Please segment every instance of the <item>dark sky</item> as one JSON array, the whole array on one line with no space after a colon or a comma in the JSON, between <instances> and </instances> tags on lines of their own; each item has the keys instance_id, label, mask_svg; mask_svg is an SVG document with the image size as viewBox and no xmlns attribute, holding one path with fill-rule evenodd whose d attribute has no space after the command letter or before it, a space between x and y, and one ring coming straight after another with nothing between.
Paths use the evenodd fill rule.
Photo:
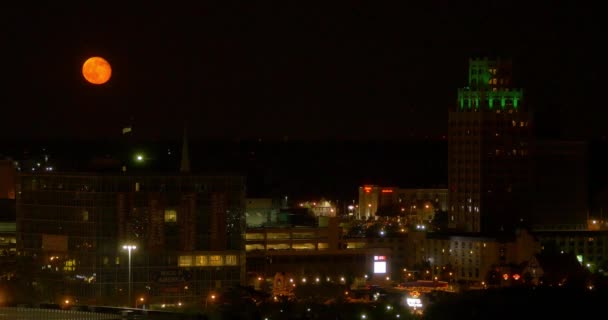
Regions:
<instances>
[{"instance_id":1,"label":"dark sky","mask_svg":"<svg viewBox=\"0 0 608 320\"><path fill-rule=\"evenodd\" d=\"M411 1L246 1L217 5L199 1L199 6L110 4L81 1L79 5L28 5L13 8L4 3L0 6L0 55L2 62L0 137L7 139L32 138L55 139L118 139L121 127L131 122L137 135L151 140L179 138L185 119L193 139L202 138L329 139L404 139L412 137L440 137L447 132L447 111L456 101L456 89L465 85L468 57L483 55L513 58L516 85L524 88L529 104L543 121L542 129L578 137L606 136L605 59L602 10L573 1L564 6L560 2L514 1L422 1L423 5L405 5ZM79 73L85 58L95 55L103 56L113 65L113 76L109 83L100 87L87 84Z\"/></svg>"}]
</instances>

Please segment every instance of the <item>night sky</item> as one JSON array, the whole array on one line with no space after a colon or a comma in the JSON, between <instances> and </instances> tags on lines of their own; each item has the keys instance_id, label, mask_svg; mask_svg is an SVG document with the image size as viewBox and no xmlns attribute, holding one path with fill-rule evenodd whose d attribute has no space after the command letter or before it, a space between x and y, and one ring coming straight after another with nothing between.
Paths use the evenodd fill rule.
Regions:
<instances>
[{"instance_id":1,"label":"night sky","mask_svg":"<svg viewBox=\"0 0 608 320\"><path fill-rule=\"evenodd\" d=\"M524 89L529 107L534 108L540 132L575 138L595 138L607 135L605 104L605 57L602 10L572 1L567 4L531 1L423 1L424 5L405 5L410 1L245 1L218 5L205 2L197 6L110 4L85 1L78 5L35 5L11 7L4 3L0 9L0 53L3 75L0 90L1 121L0 132L1 139L117 139L123 126L131 123L139 137L151 140L180 138L185 119L192 139L258 139L384 139L439 138L447 133L447 111L456 101L456 89L466 84L468 58L474 56L499 56L513 59L515 83ZM104 56L113 66L112 80L104 86L87 85L79 71L87 56Z\"/></svg>"}]
</instances>

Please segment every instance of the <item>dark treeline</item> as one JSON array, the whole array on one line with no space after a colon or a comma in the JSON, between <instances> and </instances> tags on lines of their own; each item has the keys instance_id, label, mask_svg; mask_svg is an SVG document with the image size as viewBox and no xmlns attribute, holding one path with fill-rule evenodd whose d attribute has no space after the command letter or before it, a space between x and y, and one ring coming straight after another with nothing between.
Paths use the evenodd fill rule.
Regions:
<instances>
[{"instance_id":1,"label":"dark treeline","mask_svg":"<svg viewBox=\"0 0 608 320\"><path fill-rule=\"evenodd\" d=\"M244 175L247 180L247 194L251 197L280 197L288 196L293 199L311 197L320 197L349 201L358 198L358 185L367 184L419 188L445 187L447 180L447 142L443 140L408 141L188 141L192 173L234 173ZM123 164L134 170L144 170L152 172L179 172L181 153L181 141L165 142L134 142L124 141L98 141L26 142L7 144L0 150L0 154L18 160L29 160L32 164L48 154L49 160L60 171L84 171L101 169L118 172ZM145 164L134 163L134 156L138 153L144 154Z\"/></svg>"}]
</instances>

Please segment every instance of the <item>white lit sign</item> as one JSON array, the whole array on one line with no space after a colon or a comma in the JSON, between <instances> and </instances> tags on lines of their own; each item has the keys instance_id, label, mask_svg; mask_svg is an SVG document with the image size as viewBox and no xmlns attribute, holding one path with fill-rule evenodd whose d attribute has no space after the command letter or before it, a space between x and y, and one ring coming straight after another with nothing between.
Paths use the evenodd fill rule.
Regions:
<instances>
[{"instance_id":1,"label":"white lit sign","mask_svg":"<svg viewBox=\"0 0 608 320\"><path fill-rule=\"evenodd\" d=\"M382 274L386 273L386 262L384 261L375 261L374 264L374 274Z\"/></svg>"},{"instance_id":2,"label":"white lit sign","mask_svg":"<svg viewBox=\"0 0 608 320\"><path fill-rule=\"evenodd\" d=\"M418 308L422 307L421 299L419 298L406 298L406 302L409 307Z\"/></svg>"}]
</instances>

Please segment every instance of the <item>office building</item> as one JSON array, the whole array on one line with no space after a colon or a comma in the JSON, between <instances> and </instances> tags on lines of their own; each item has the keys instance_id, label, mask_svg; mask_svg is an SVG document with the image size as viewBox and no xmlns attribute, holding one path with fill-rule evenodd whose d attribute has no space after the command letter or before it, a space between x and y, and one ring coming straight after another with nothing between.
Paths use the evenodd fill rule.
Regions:
<instances>
[{"instance_id":1,"label":"office building","mask_svg":"<svg viewBox=\"0 0 608 320\"><path fill-rule=\"evenodd\" d=\"M420 277L432 280L438 280L471 285L484 285L495 270L501 270L500 274L518 272L517 266L521 265L529 260L540 251L540 244L531 234L524 230L519 230L518 232L498 235L486 235L478 233L439 233L411 232L407 242L410 261L408 265L410 269L409 273L418 272Z\"/></svg>"},{"instance_id":2,"label":"office building","mask_svg":"<svg viewBox=\"0 0 608 320\"><path fill-rule=\"evenodd\" d=\"M306 281L329 281L347 283L352 283L355 278L364 278L370 281L382 281L389 283L385 278L390 277L392 270L392 251L390 247L370 245L371 239L361 238L344 238L337 218L330 218L326 227L288 227L248 228L246 235L247 269L250 279L249 284L256 286L260 285L259 281L271 281L277 273L290 274L297 282Z\"/></svg>"},{"instance_id":3,"label":"office building","mask_svg":"<svg viewBox=\"0 0 608 320\"><path fill-rule=\"evenodd\" d=\"M244 229L244 179L239 176L208 176L189 174L168 175L28 172L17 175L17 235L19 251L34 262L31 278L41 284L41 300L56 300L68 295L85 303L105 303L131 305L132 301L127 301L128 273L132 269L133 297L145 297L150 304L200 303L202 297L213 291L242 284L244 280L245 262L243 237ZM127 244L136 246L129 264L128 253L122 247Z\"/></svg>"},{"instance_id":4,"label":"office building","mask_svg":"<svg viewBox=\"0 0 608 320\"><path fill-rule=\"evenodd\" d=\"M530 159L531 118L525 107L522 90L513 87L511 81L511 62L499 59L495 60L483 59L469 59L468 85L458 90L458 98L454 107L450 109L448 123L448 221L450 229L467 232L490 232L502 230L512 230L519 223L526 221L530 207L529 194L532 181Z\"/></svg>"}]
</instances>

